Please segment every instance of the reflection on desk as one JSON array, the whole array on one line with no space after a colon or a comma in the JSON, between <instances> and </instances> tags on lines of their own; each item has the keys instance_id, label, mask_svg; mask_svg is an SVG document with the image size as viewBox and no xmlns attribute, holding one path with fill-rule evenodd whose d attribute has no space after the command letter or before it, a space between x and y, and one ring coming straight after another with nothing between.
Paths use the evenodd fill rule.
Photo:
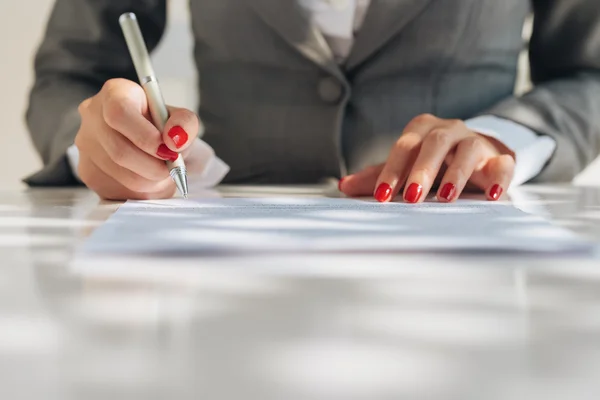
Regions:
<instances>
[{"instance_id":1,"label":"reflection on desk","mask_svg":"<svg viewBox=\"0 0 600 400\"><path fill-rule=\"evenodd\" d=\"M101 202L86 190L33 190L25 192L3 192L0 202L0 399L156 399L160 398L261 399L555 399L596 399L600 389L600 275L599 260L591 257L530 258L414 254L209 257L198 258L114 260L83 266L71 263L73 253L83 240L117 208L118 204ZM600 242L600 189L563 186L528 186L510 194L521 209L541 215ZM282 194L317 196L331 188L226 188L215 195L244 196L244 189L259 197L263 189Z\"/></svg>"}]
</instances>

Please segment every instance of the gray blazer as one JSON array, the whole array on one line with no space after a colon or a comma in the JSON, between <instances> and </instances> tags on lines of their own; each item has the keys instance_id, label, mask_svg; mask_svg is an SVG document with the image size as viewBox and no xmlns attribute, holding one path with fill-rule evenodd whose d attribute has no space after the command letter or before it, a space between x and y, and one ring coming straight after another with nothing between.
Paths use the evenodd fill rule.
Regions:
<instances>
[{"instance_id":1,"label":"gray blazer","mask_svg":"<svg viewBox=\"0 0 600 400\"><path fill-rule=\"evenodd\" d=\"M409 120L421 113L432 113L440 117L465 119L487 113L512 120L557 140L557 150L536 181L568 181L600 153L600 8L595 0L374 0L347 63L339 67L319 32L308 20L294 0L190 0L201 103L199 114L207 128L204 138L232 168L225 182L306 183L339 176L385 159L390 147ZM77 107L82 100L95 94L106 80L116 77L136 79L118 24L119 14L130 10L137 14L151 50L157 45L165 29L167 0L57 0L35 62L35 80L26 117L31 135L44 163L44 169L25 180L31 185L67 185L76 183L66 161L65 150L72 144L80 122ZM519 55L524 45L521 34L525 18L532 10L536 18L530 52L534 90L519 98L513 96Z\"/></svg>"}]
</instances>

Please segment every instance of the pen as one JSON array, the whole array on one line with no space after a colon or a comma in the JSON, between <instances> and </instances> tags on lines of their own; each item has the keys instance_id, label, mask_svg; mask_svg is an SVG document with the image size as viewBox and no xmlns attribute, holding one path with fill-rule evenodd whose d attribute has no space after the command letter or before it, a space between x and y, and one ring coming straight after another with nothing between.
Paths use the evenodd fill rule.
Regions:
<instances>
[{"instance_id":1,"label":"pen","mask_svg":"<svg viewBox=\"0 0 600 400\"><path fill-rule=\"evenodd\" d=\"M119 22L140 83L145 92L148 102L151 116L156 127L162 132L169 117L169 113L164 101L163 96L158 83L142 33L134 13L125 13L120 16ZM187 173L183 157L180 153L178 157L174 162L166 161L167 166L179 192L186 198L188 194Z\"/></svg>"}]
</instances>

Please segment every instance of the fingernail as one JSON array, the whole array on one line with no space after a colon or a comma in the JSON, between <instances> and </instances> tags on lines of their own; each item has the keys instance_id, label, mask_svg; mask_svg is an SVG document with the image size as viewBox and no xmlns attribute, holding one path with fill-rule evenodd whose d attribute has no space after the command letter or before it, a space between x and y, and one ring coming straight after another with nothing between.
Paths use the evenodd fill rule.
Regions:
<instances>
[{"instance_id":1,"label":"fingernail","mask_svg":"<svg viewBox=\"0 0 600 400\"><path fill-rule=\"evenodd\" d=\"M489 196L494 200L498 200L501 196L503 192L503 188L500 185L496 184L492 186L491 190L490 188Z\"/></svg>"},{"instance_id":2,"label":"fingernail","mask_svg":"<svg viewBox=\"0 0 600 400\"><path fill-rule=\"evenodd\" d=\"M339 180L338 185L338 190L341 191L341 187L343 182L346 178L347 177L343 177Z\"/></svg>"},{"instance_id":3,"label":"fingernail","mask_svg":"<svg viewBox=\"0 0 600 400\"><path fill-rule=\"evenodd\" d=\"M450 183L446 183L440 192L440 198L441 198L447 201L451 201L453 199L456 192L456 187L454 184Z\"/></svg>"},{"instance_id":4,"label":"fingernail","mask_svg":"<svg viewBox=\"0 0 600 400\"><path fill-rule=\"evenodd\" d=\"M171 161L175 161L178 157L178 153L175 152L169 149L165 144L161 144L158 149L157 151L157 155L161 158Z\"/></svg>"},{"instance_id":5,"label":"fingernail","mask_svg":"<svg viewBox=\"0 0 600 400\"><path fill-rule=\"evenodd\" d=\"M392 192L392 189L390 185L386 183L381 183L378 187L375 192L374 196L377 201L382 202L386 202L390 200Z\"/></svg>"},{"instance_id":6,"label":"fingernail","mask_svg":"<svg viewBox=\"0 0 600 400\"><path fill-rule=\"evenodd\" d=\"M181 148L183 146L187 143L189 137L187 133L183 128L179 126L174 126L176 127L171 128L168 133L167 135L172 139L174 143L177 148Z\"/></svg>"},{"instance_id":7,"label":"fingernail","mask_svg":"<svg viewBox=\"0 0 600 400\"><path fill-rule=\"evenodd\" d=\"M416 183L412 183L408 188L405 195L405 201L411 203L417 203L419 200L421 196L422 192L422 186Z\"/></svg>"}]
</instances>

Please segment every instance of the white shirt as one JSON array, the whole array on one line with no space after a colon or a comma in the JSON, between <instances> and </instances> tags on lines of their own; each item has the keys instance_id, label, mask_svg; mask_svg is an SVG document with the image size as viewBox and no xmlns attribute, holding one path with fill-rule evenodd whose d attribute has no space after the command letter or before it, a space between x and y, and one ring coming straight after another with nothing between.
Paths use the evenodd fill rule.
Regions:
<instances>
[{"instance_id":1,"label":"white shirt","mask_svg":"<svg viewBox=\"0 0 600 400\"><path fill-rule=\"evenodd\" d=\"M494 138L500 141L516 154L516 165L514 177L511 185L515 186L526 182L539 174L555 150L556 142L548 136L539 136L529 129L514 122L493 116L483 116L465 121L469 129ZM371 0L298 0L299 4L308 12L314 24L319 28L338 62L342 64L351 52L355 34L360 30L368 10ZM73 171L77 177L78 152L76 147L72 146L67 153Z\"/></svg>"}]
</instances>

